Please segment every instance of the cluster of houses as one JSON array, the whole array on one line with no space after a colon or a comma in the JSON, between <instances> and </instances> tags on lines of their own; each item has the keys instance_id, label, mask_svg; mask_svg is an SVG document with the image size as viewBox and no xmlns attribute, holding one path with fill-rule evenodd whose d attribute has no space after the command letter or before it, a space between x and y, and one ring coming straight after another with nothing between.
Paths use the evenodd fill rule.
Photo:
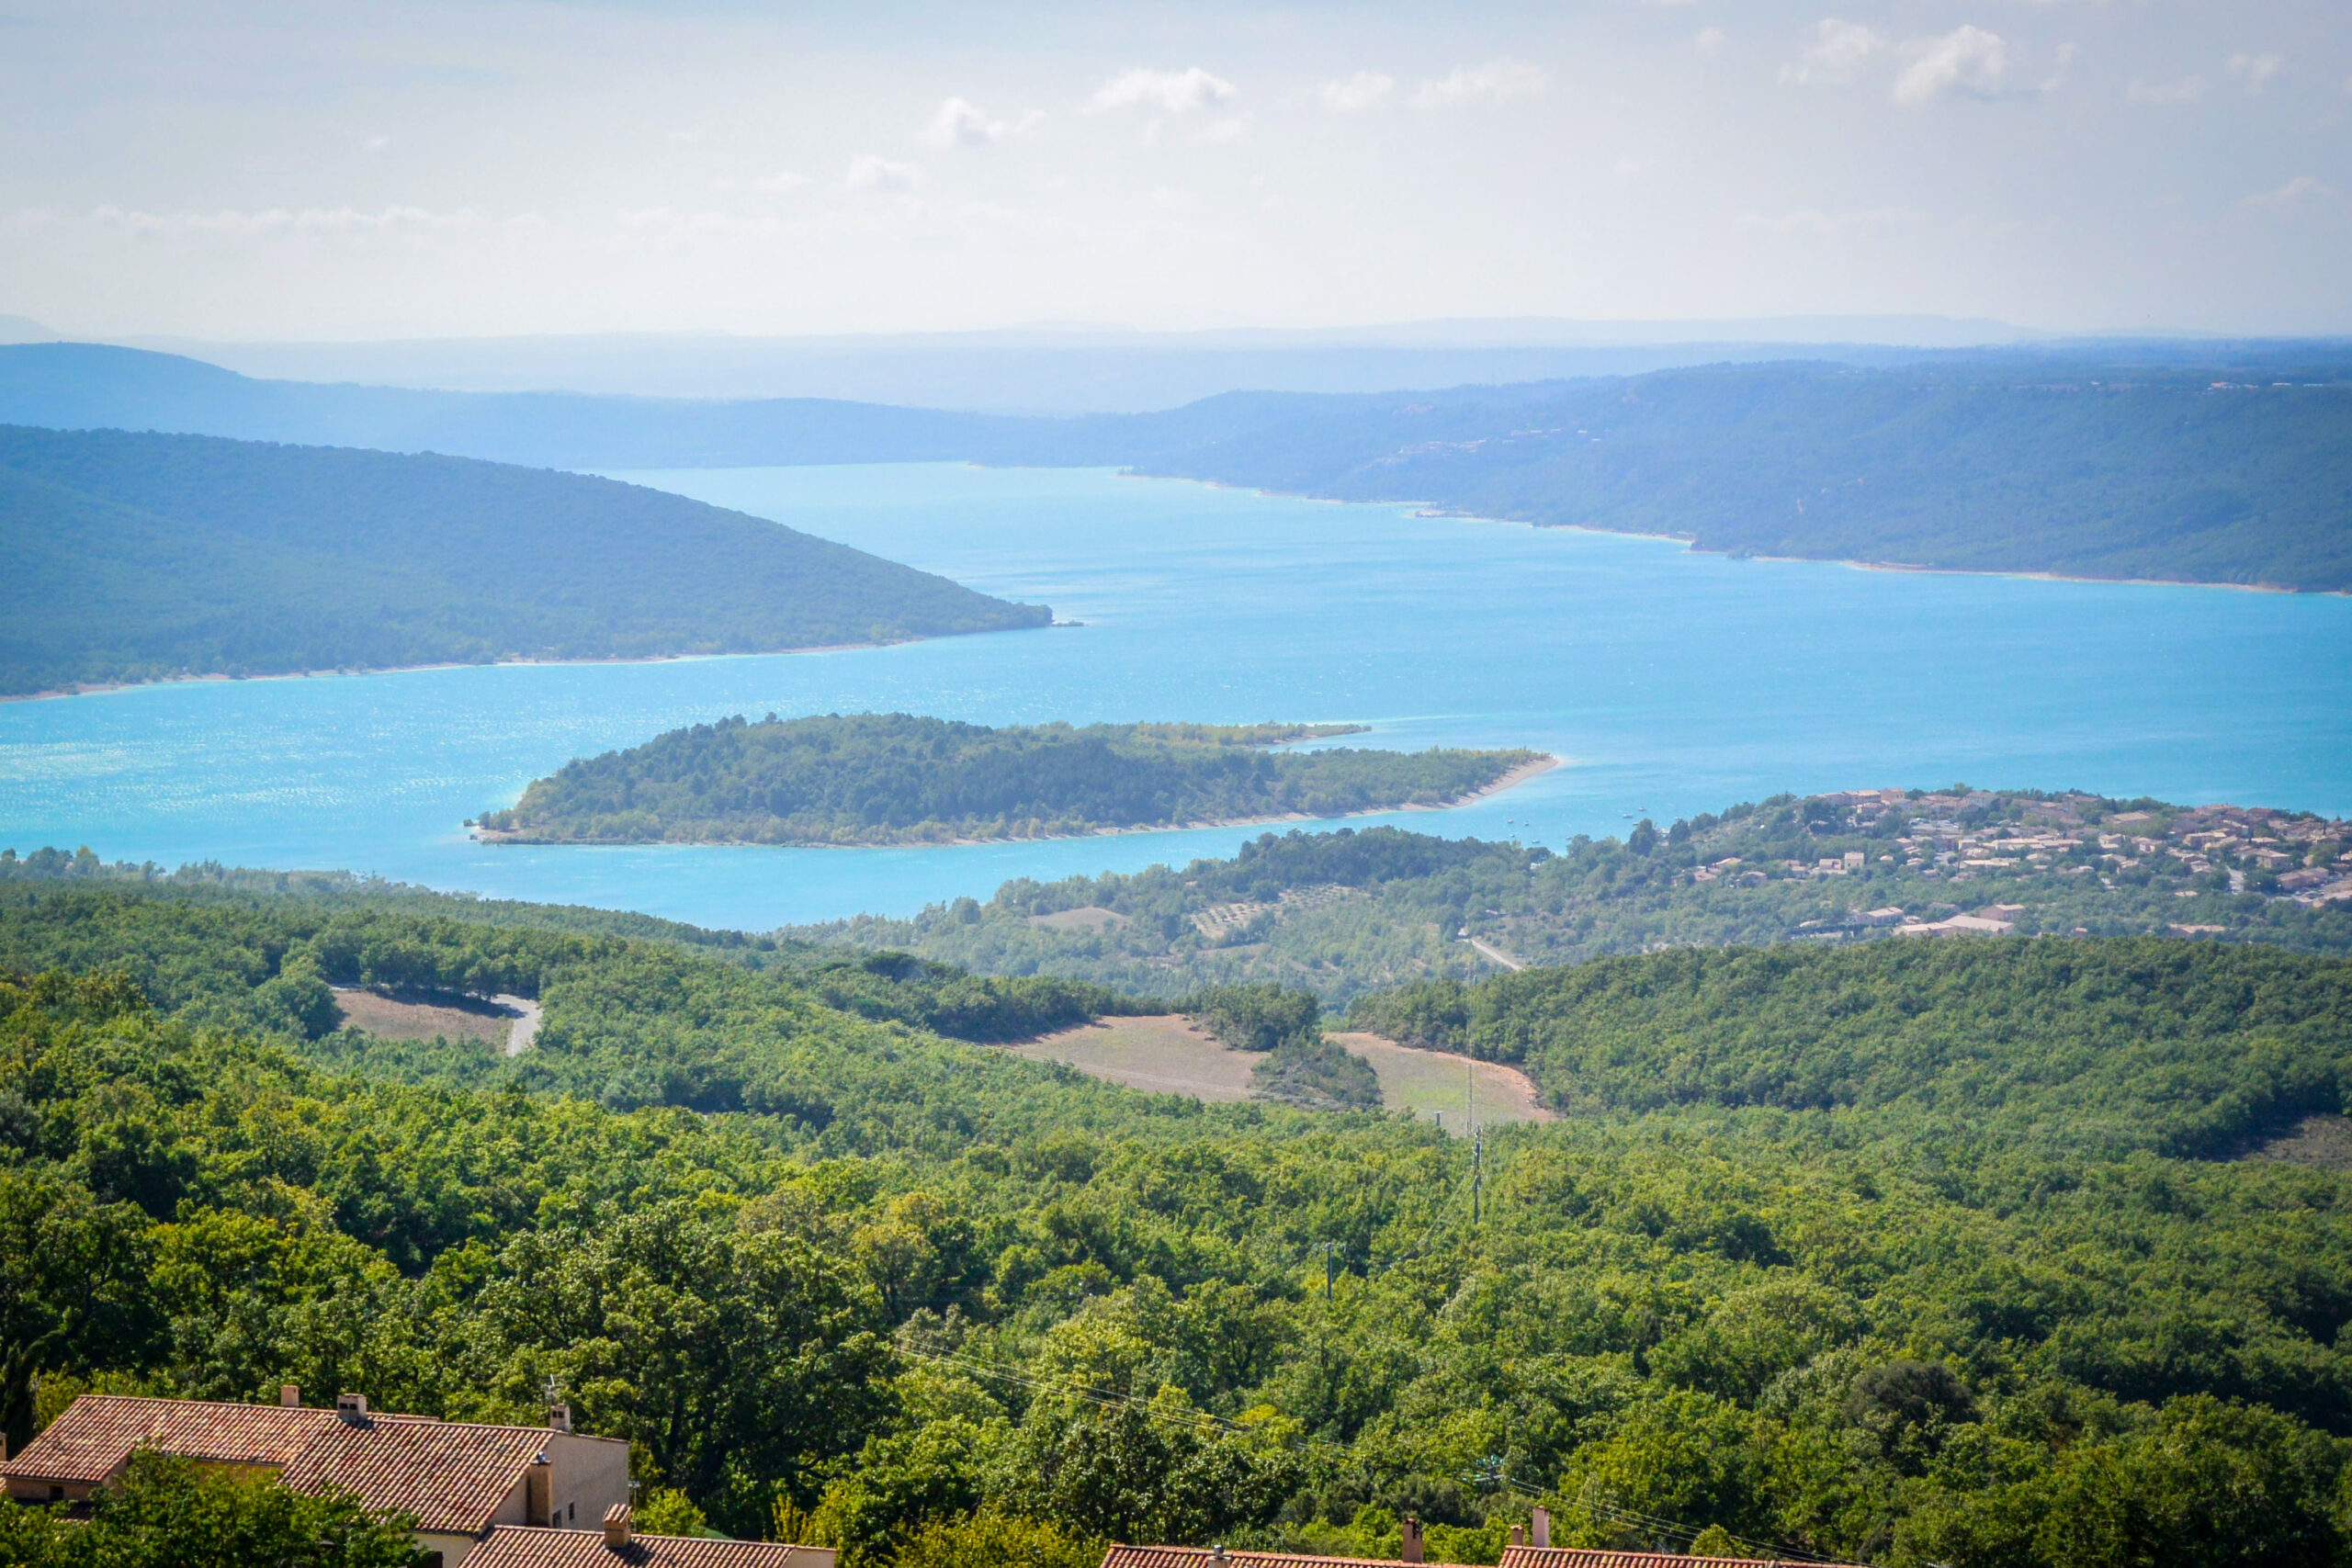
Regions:
<instances>
[{"instance_id":1,"label":"cluster of houses","mask_svg":"<svg viewBox=\"0 0 2352 1568\"><path fill-rule=\"evenodd\" d=\"M435 1568L835 1568L832 1550L806 1545L637 1534L631 1525L628 1442L573 1432L567 1406L553 1404L544 1427L484 1425L371 1411L364 1395L345 1393L332 1407L306 1405L290 1384L277 1405L83 1394L15 1456L0 1456L0 1487L22 1504L86 1506L97 1490L119 1482L134 1454L150 1450L243 1475L269 1474L291 1489L348 1492L370 1510L414 1518L416 1543ZM1514 1527L1501 1568L1764 1568L1761 1560L1702 1558L1552 1547L1546 1511L1536 1508L1531 1527ZM1211 1547L1113 1545L1102 1568L1344 1568L1368 1560L1309 1557ZM1401 1561L1423 1561L1421 1529L1407 1519Z\"/></svg>"},{"instance_id":2,"label":"cluster of houses","mask_svg":"<svg viewBox=\"0 0 2352 1568\"><path fill-rule=\"evenodd\" d=\"M1953 884L2018 867L2066 875L2109 874L2154 862L2168 872L2200 876L2226 870L2235 891L2259 890L2311 907L2352 900L2352 822L2261 807L2210 805L2166 814L2143 809L2108 814L2096 796L2070 795L2043 800L2007 799L1984 792L1913 795L1898 790L1838 792L1810 799L1843 812L1850 828L1866 832L1899 808L1903 830L1875 860ZM1777 874L1809 878L1853 874L1866 868L1872 856L1850 850L1839 856L1781 863ZM1695 883L1760 884L1766 874L1732 857L1692 872ZM1931 934L1995 931L1988 916L1962 916L1920 930ZM2248 873L2270 873L2259 884L2249 884Z\"/></svg>"}]
</instances>

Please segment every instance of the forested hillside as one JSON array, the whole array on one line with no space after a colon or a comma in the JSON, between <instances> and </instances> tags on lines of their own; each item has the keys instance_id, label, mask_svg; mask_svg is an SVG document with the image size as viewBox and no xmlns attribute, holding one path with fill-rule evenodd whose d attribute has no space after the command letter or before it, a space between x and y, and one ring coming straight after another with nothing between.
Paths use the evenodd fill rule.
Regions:
<instances>
[{"instance_id":1,"label":"forested hillside","mask_svg":"<svg viewBox=\"0 0 2352 1568\"><path fill-rule=\"evenodd\" d=\"M1476 515L1685 537L1703 550L1957 569L2352 591L2352 386L2336 364L2271 366L2257 387L2234 376L2082 363L1870 370L1823 365L1729 367L1451 395L1265 401L1256 428L1185 442L1140 429L1130 462L1141 470L1351 501L1417 501Z\"/></svg>"},{"instance_id":2,"label":"forested hillside","mask_svg":"<svg viewBox=\"0 0 2352 1568\"><path fill-rule=\"evenodd\" d=\"M1359 1000L1350 1021L1397 1041L1524 1066L1562 1108L1646 1110L1680 1105L1859 1112L1900 1121L1914 1136L2049 1142L2119 1156L2139 1148L2194 1156L2225 1153L2251 1132L2338 1110L2352 1054L2352 961L2311 959L2273 950L2147 940L1878 943L1844 953L1707 948L1506 974L1477 982L1424 981Z\"/></svg>"},{"instance_id":3,"label":"forested hillside","mask_svg":"<svg viewBox=\"0 0 2352 1568\"><path fill-rule=\"evenodd\" d=\"M1556 853L1511 842L1446 840L1389 829L1261 835L1232 858L1045 884L1011 881L985 904L966 898L901 919L864 917L797 930L803 939L871 950L903 949L989 974L1074 976L1140 994L1179 997L1205 985L1265 981L1311 990L1331 1006L1406 979L1489 974L1498 960L1560 964L1659 948L1798 942L1834 946L1978 930L2053 934L2176 935L2352 955L2352 824L2273 810L1962 788L1773 797L1666 826L1639 822L1623 840L1576 838Z\"/></svg>"},{"instance_id":4,"label":"forested hillside","mask_svg":"<svg viewBox=\"0 0 2352 1568\"><path fill-rule=\"evenodd\" d=\"M175 436L0 427L0 547L11 562L9 615L0 635L0 694L194 674L243 675L529 658L592 659L782 649L1046 625L1051 612L986 597L945 580L739 513L616 481L452 458Z\"/></svg>"},{"instance_id":5,"label":"forested hillside","mask_svg":"<svg viewBox=\"0 0 2352 1568\"><path fill-rule=\"evenodd\" d=\"M45 344L0 348L0 417L45 425L109 424L450 452L582 468L967 459L1008 464L1106 466L1347 500L1419 502L1479 515L1675 536L1708 550L1957 569L2352 591L2352 364L2338 343L2127 344L1917 355L1913 364L1762 363L1429 391L1334 395L1236 391L1154 413L1026 419L815 400L691 401L515 393L478 395L251 380L194 361L94 345Z\"/></svg>"},{"instance_id":6,"label":"forested hillside","mask_svg":"<svg viewBox=\"0 0 2352 1568\"><path fill-rule=\"evenodd\" d=\"M1290 816L1327 816L1454 802L1543 759L1527 750L1397 752L1348 748L1299 751L1270 750L1281 744L1353 732L1348 726L1136 724L990 728L899 713L745 721L741 716L671 732L638 747L576 761L528 786L516 806L481 818L484 837L523 842L892 843L1051 836Z\"/></svg>"},{"instance_id":7,"label":"forested hillside","mask_svg":"<svg viewBox=\"0 0 2352 1568\"><path fill-rule=\"evenodd\" d=\"M1396 1554L1398 1515L1420 1516L1437 1561L1488 1562L1537 1500L1570 1541L1709 1541L1921 1568L2342 1563L2351 1547L2352 1374L2338 1346L2352 1312L2352 1173L2275 1158L2222 1160L2342 1101L2352 1064L2342 962L2251 947L2069 940L1658 954L1364 1003L1469 1050L1520 1053L1575 1112L1560 1122L1489 1133L1476 1224L1469 1145L1398 1118L1222 1106L1131 1093L929 1032L918 1010L967 980L855 964L835 1007L803 949L674 928L599 931L599 917L314 881L288 895L229 873L130 883L88 872L0 881L0 1416L15 1440L84 1387L268 1399L280 1382L366 1392L377 1407L529 1420L552 1376L584 1428L633 1439L647 1505L736 1532L840 1543L849 1568L949 1568L984 1539L1076 1568L1108 1537ZM536 993L547 1021L526 1055L338 1032L311 1007L328 979Z\"/></svg>"}]
</instances>

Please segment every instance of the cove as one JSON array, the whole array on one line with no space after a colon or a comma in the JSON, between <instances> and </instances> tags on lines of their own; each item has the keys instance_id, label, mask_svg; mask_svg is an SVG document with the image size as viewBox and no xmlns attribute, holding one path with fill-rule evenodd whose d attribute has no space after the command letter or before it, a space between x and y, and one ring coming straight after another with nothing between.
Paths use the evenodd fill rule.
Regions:
<instances>
[{"instance_id":1,"label":"cove","mask_svg":"<svg viewBox=\"0 0 2352 1568\"><path fill-rule=\"evenodd\" d=\"M2352 812L2352 598L1907 573L1697 555L1671 542L1417 514L1409 506L1334 505L1098 471L899 465L616 474L773 519L1011 597L1045 602L1084 626L814 654L620 664L449 669L345 677L173 684L0 706L0 845L89 845L107 858L345 869L483 895L613 907L748 930L988 894L1011 876L1047 878L1227 853L1259 828L947 849L484 848L459 826L568 760L724 716L900 709L989 723L1164 718L1364 721L1381 746L1533 746L1570 762L1502 796L1455 811L1377 818L1423 831L1558 843L1790 790L1966 782Z\"/></svg>"}]
</instances>

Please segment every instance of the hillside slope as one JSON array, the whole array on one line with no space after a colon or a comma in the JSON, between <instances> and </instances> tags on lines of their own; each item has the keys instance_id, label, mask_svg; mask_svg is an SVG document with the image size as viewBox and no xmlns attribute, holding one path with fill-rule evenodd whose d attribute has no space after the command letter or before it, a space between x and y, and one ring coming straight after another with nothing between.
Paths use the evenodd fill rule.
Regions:
<instances>
[{"instance_id":1,"label":"hillside slope","mask_svg":"<svg viewBox=\"0 0 2352 1568\"><path fill-rule=\"evenodd\" d=\"M1642 822L1623 840L1576 838L1556 853L1511 842L1437 839L1392 828L1262 835L1229 858L1051 882L1008 881L990 900L934 905L906 919L863 916L799 930L802 937L864 949L903 950L989 974L1070 976L1145 996L1178 997L1212 984L1272 983L1310 990L1336 1009L1383 985L1490 972L1494 954L1540 966L1658 950L1794 942L1834 947L1938 934L2007 929L2020 934L2172 935L2352 955L2352 824L2258 807L2185 807L2034 792L1924 792L1776 797L1659 828Z\"/></svg>"},{"instance_id":2,"label":"hillside slope","mask_svg":"<svg viewBox=\"0 0 2352 1568\"><path fill-rule=\"evenodd\" d=\"M71 343L0 346L0 420L58 427L116 426L447 453L582 469L944 460L1109 467L1344 500L1419 502L1477 515L1676 536L1714 551L1957 569L2352 591L2352 356L2337 343L2089 344L2065 349L1919 355L1907 366L1783 361L1665 370L1632 376L1369 394L1230 392L1155 413L1033 419L811 399L691 400L535 393L477 394L258 380L172 355Z\"/></svg>"},{"instance_id":3,"label":"hillside slope","mask_svg":"<svg viewBox=\"0 0 2352 1568\"><path fill-rule=\"evenodd\" d=\"M2341 960L2162 941L2050 941L1655 955L1516 976L1416 1014L1469 1049L1519 1054L1577 1114L1458 1140L1420 1121L1142 1094L933 1034L982 988L969 978L808 967L808 953L708 933L605 931L609 916L423 895L248 893L157 884L0 886L0 1280L10 1305L0 1416L13 1448L72 1393L95 1386L266 1402L279 1383L361 1388L380 1409L522 1424L541 1419L553 1376L583 1430L629 1439L668 1491L739 1537L769 1533L786 1505L865 1563L1099 1562L1102 1537L1397 1559L1402 1515L1424 1521L1432 1562L1492 1562L1541 1502L1564 1543L1633 1548L1733 1534L1761 1556L1918 1568L2221 1568L2346 1562L2352 1446L2352 1170L2275 1140L2297 1121L2336 1126L2351 1057ZM534 995L547 1021L528 1053L338 1028L329 983ZM984 987L1038 1023L1088 998L1034 982Z\"/></svg>"},{"instance_id":4,"label":"hillside slope","mask_svg":"<svg viewBox=\"0 0 2352 1568\"><path fill-rule=\"evenodd\" d=\"M2028 367L1967 367L1870 371L1822 365L1713 367L1607 380L1430 395L1263 400L1246 433L1163 429L1126 458L1142 471L1351 501L1416 501L1481 516L1687 537L1708 551L1973 570L2352 591L2352 389L2331 367L2275 367L2265 374L2329 376L2336 384L2212 385L2205 372L2114 370L2091 362Z\"/></svg>"},{"instance_id":5,"label":"hillside slope","mask_svg":"<svg viewBox=\"0 0 2352 1568\"><path fill-rule=\"evenodd\" d=\"M603 479L453 458L119 433L0 429L0 551L17 565L6 629L0 633L0 694L193 673L248 674L529 658L587 659L775 650L1046 625L1051 612L990 598L933 575L692 500Z\"/></svg>"}]
</instances>

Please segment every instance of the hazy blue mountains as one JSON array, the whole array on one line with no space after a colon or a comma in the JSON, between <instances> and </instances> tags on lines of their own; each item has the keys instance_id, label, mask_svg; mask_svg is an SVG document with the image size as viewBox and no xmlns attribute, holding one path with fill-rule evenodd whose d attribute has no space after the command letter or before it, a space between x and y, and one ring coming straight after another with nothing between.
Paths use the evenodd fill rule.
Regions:
<instances>
[{"instance_id":1,"label":"hazy blue mountains","mask_svg":"<svg viewBox=\"0 0 2352 1568\"><path fill-rule=\"evenodd\" d=\"M1709 366L1628 376L1380 393L1228 392L1158 412L1033 419L801 398L730 400L435 391L251 379L191 359L77 344L0 346L0 420L63 427L111 426L450 453L539 466L597 468L944 460L1046 466L1105 466L1353 501L1412 501L1478 515L1682 536L1709 550L1973 570L2029 571L2338 591L2352 589L2352 354L2340 344L2112 344L1925 355L1901 367L1810 362Z\"/></svg>"}]
</instances>

